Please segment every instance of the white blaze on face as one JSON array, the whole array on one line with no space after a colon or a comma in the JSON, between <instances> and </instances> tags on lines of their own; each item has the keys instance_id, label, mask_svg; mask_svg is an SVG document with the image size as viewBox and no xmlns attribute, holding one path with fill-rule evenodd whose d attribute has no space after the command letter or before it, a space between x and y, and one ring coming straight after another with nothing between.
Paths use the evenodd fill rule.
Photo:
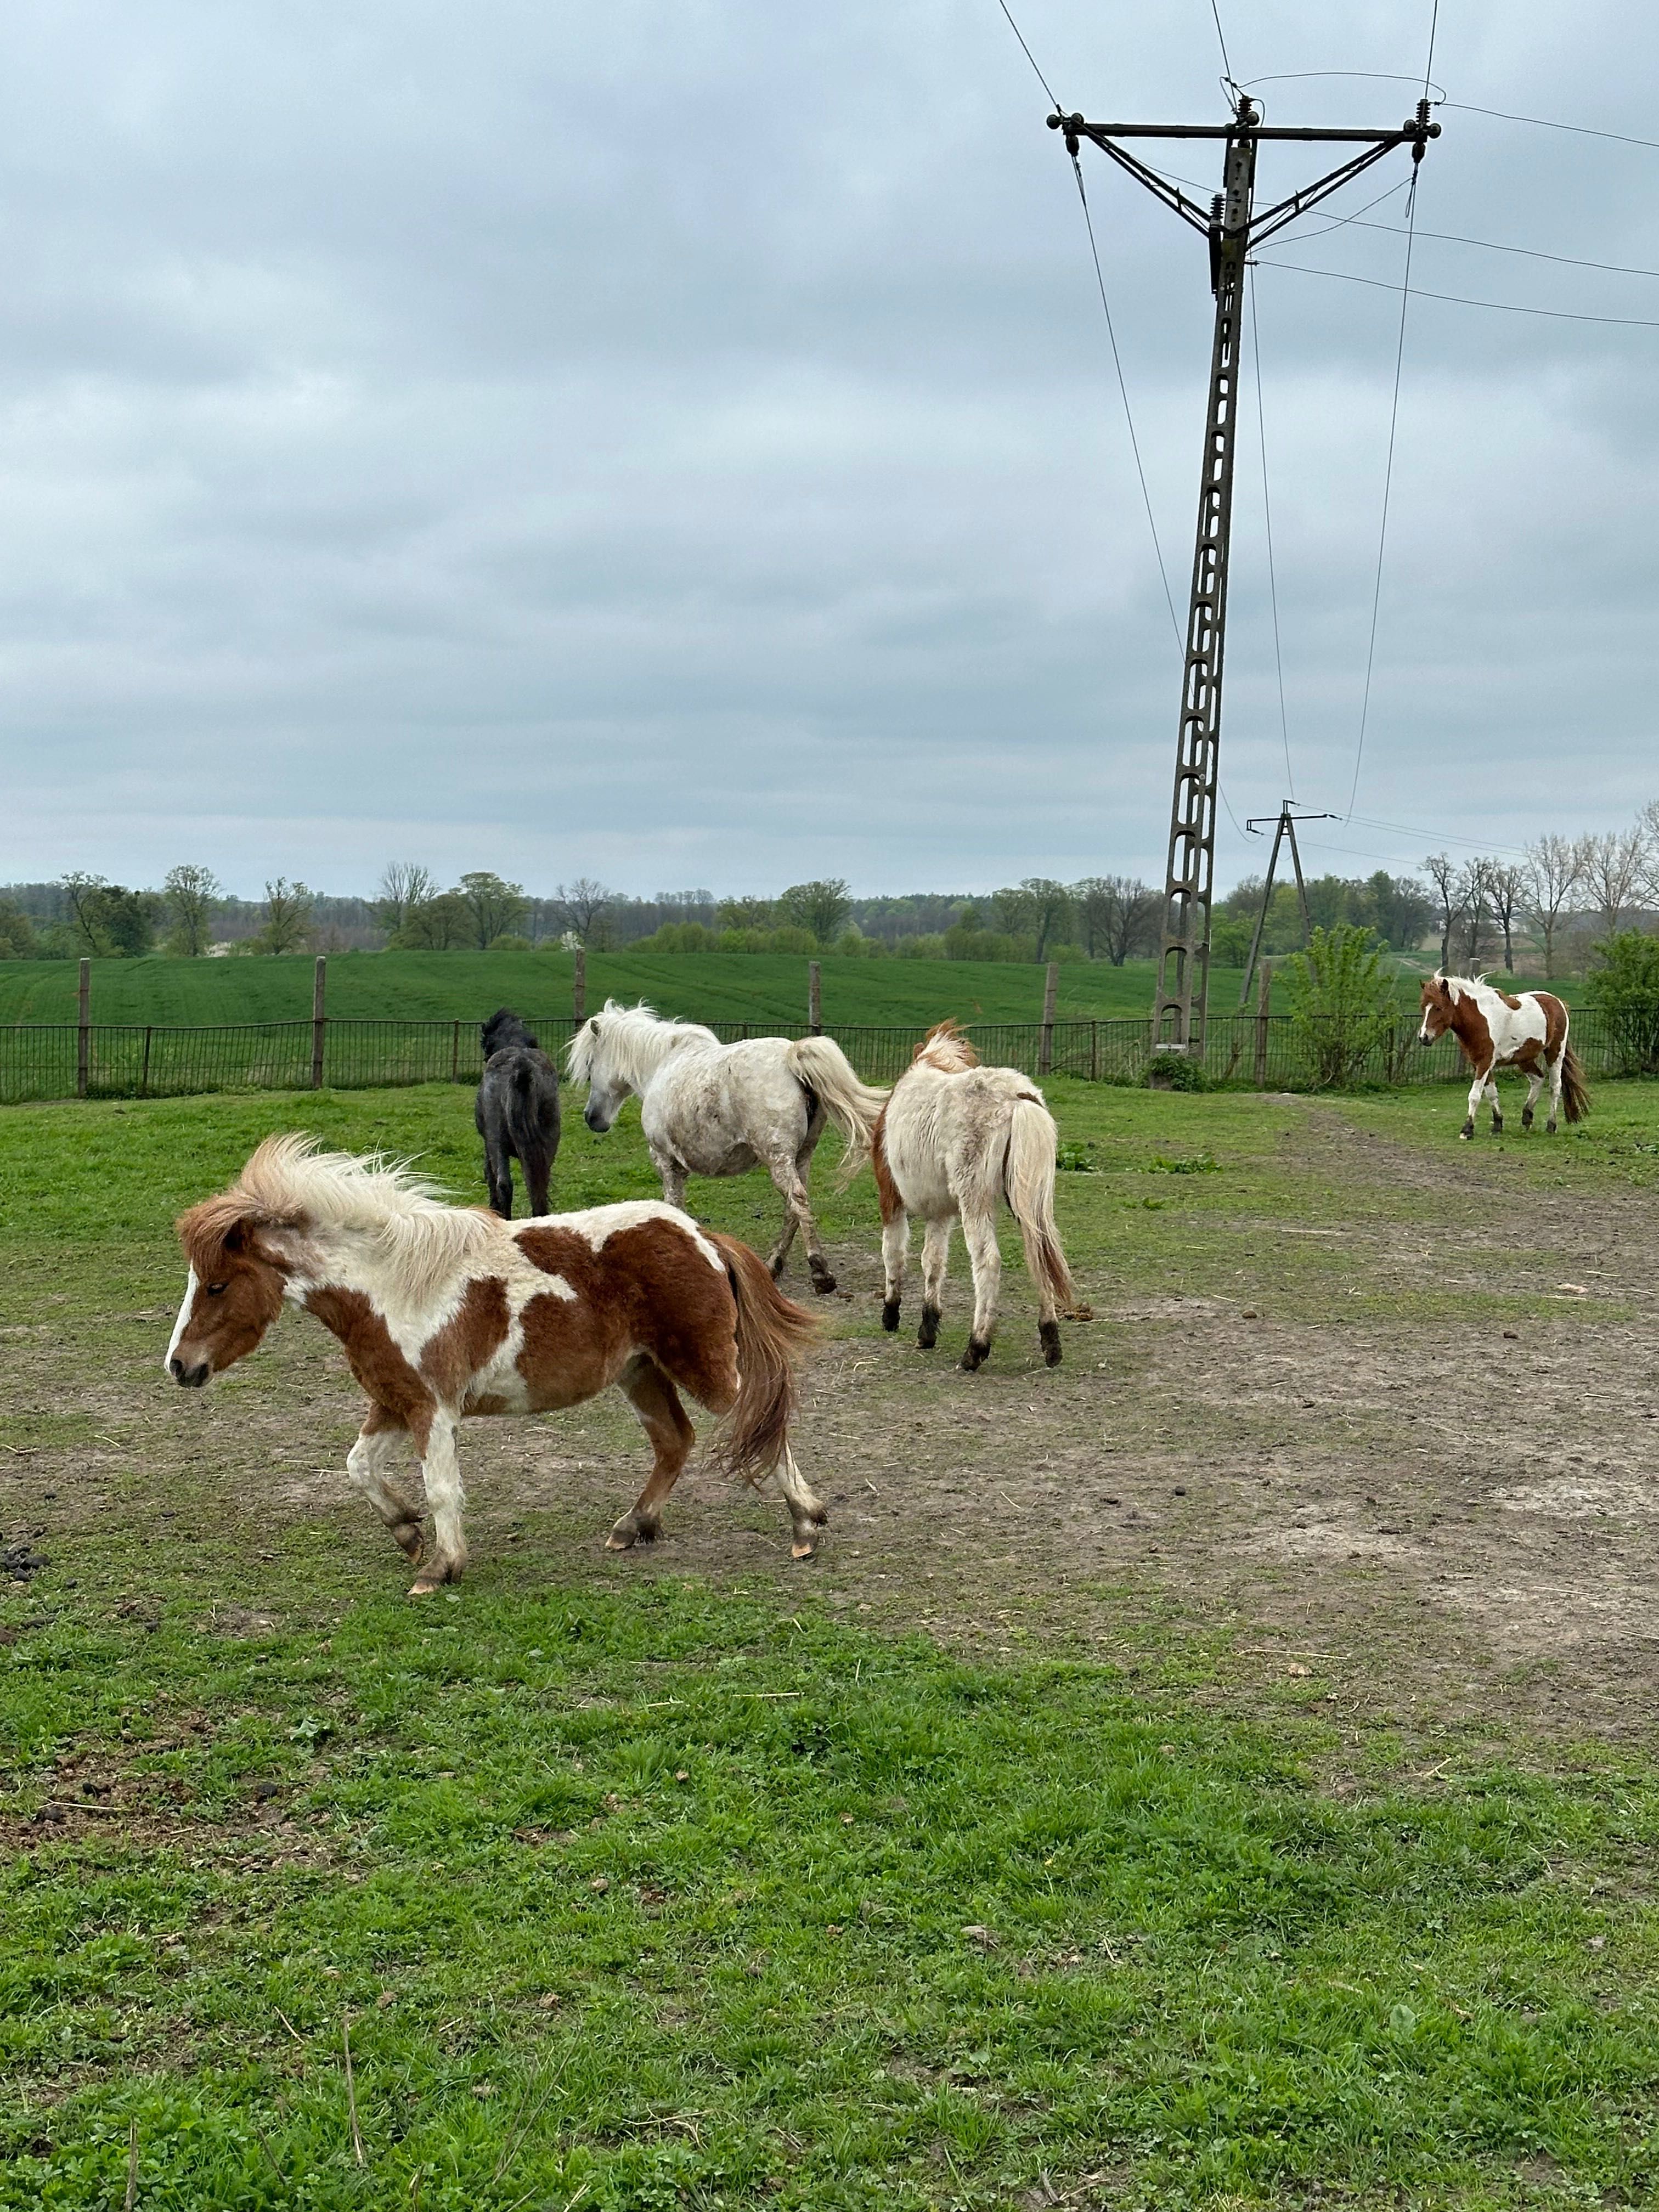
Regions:
<instances>
[{"instance_id":1,"label":"white blaze on face","mask_svg":"<svg viewBox=\"0 0 1659 2212\"><path fill-rule=\"evenodd\" d=\"M199 1284L192 1266L188 1273L186 1289L164 1358L164 1371L171 1376L171 1364L183 1335Z\"/></svg>"}]
</instances>

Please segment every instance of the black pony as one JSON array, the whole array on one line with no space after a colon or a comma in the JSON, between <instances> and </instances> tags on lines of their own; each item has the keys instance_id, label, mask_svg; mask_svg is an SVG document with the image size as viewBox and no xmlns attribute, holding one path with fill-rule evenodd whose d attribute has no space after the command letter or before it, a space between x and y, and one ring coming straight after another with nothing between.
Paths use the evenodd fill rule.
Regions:
<instances>
[{"instance_id":1,"label":"black pony","mask_svg":"<svg viewBox=\"0 0 1659 2212\"><path fill-rule=\"evenodd\" d=\"M484 1141L489 1207L508 1219L513 1212L512 1159L515 1155L522 1164L534 1217L549 1213L549 1177L560 1143L561 1121L558 1069L518 1016L503 1006L483 1024L482 1038L485 1064L476 1103L475 1123Z\"/></svg>"}]
</instances>

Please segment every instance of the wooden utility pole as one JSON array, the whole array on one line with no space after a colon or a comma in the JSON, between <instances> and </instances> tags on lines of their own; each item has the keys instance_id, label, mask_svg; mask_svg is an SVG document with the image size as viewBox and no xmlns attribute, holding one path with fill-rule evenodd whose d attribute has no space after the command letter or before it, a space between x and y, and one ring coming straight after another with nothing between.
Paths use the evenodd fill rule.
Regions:
<instances>
[{"instance_id":1,"label":"wooden utility pole","mask_svg":"<svg viewBox=\"0 0 1659 2212\"><path fill-rule=\"evenodd\" d=\"M90 959L83 957L79 961L77 1008L76 1096L85 1098L88 1087L90 1054Z\"/></svg>"},{"instance_id":2,"label":"wooden utility pole","mask_svg":"<svg viewBox=\"0 0 1659 2212\"><path fill-rule=\"evenodd\" d=\"M1207 999L1219 736L1244 276L1248 254L1399 146L1411 145L1414 164L1440 132L1425 97L1408 120L1395 130L1331 130L1266 125L1254 103L1240 91L1231 120L1223 125L1096 123L1057 112L1047 118L1077 164L1080 142L1086 138L1207 240L1215 315L1196 540L1189 600L1157 991L1152 1014L1153 1048L1202 1057ZM1265 143L1358 143L1361 149L1326 175L1257 214L1254 202L1257 149ZM1224 141L1223 188L1206 210L1117 142L1127 139Z\"/></svg>"},{"instance_id":3,"label":"wooden utility pole","mask_svg":"<svg viewBox=\"0 0 1659 2212\"><path fill-rule=\"evenodd\" d=\"M574 953L572 1006L574 1020L578 1028L585 1022L586 988L586 947L579 945Z\"/></svg>"},{"instance_id":4,"label":"wooden utility pole","mask_svg":"<svg viewBox=\"0 0 1659 2212\"><path fill-rule=\"evenodd\" d=\"M1039 1053L1039 1074L1046 1078L1052 1071L1054 1033L1057 991L1057 963L1052 961L1047 963Z\"/></svg>"},{"instance_id":5,"label":"wooden utility pole","mask_svg":"<svg viewBox=\"0 0 1659 2212\"><path fill-rule=\"evenodd\" d=\"M314 1091L322 1088L324 1081L326 1022L325 1004L326 957L318 956L314 964L312 1042L311 1085Z\"/></svg>"},{"instance_id":6,"label":"wooden utility pole","mask_svg":"<svg viewBox=\"0 0 1659 2212\"><path fill-rule=\"evenodd\" d=\"M819 962L814 960L809 963L809 989L808 1026L811 1036L822 1035L821 987L821 969Z\"/></svg>"}]
</instances>

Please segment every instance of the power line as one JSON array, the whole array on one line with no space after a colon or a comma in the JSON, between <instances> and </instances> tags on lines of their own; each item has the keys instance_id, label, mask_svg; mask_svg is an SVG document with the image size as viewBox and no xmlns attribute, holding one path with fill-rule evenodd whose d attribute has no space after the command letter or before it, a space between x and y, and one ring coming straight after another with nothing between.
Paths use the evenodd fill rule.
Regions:
<instances>
[{"instance_id":1,"label":"power line","mask_svg":"<svg viewBox=\"0 0 1659 2212\"><path fill-rule=\"evenodd\" d=\"M998 0L998 3L1027 59L1054 108L1058 111L1060 103L1036 62L1006 3L1006 0Z\"/></svg>"},{"instance_id":2,"label":"power line","mask_svg":"<svg viewBox=\"0 0 1659 2212\"><path fill-rule=\"evenodd\" d=\"M1230 84L1235 82L1219 15L1218 0L1211 0L1212 11L1220 47L1226 82Z\"/></svg>"},{"instance_id":3,"label":"power line","mask_svg":"<svg viewBox=\"0 0 1659 2212\"><path fill-rule=\"evenodd\" d=\"M1401 309L1379 532L1373 601L1354 767L1347 811L1352 816L1363 763L1373 675L1396 439L1399 405L1410 293L1410 270L1413 246L1417 184L1422 147L1414 148L1413 167L1407 208L1407 235L1401 292ZM1438 0L1434 0L1424 75L1424 99L1426 102L1437 27ZM1426 107L1419 107L1419 115L1426 114Z\"/></svg>"},{"instance_id":4,"label":"power line","mask_svg":"<svg viewBox=\"0 0 1659 2212\"><path fill-rule=\"evenodd\" d=\"M1273 534L1255 289L1253 283L1248 288L1261 465L1267 561L1279 708L1289 799L1294 803L1296 794L1290 752Z\"/></svg>"},{"instance_id":5,"label":"power line","mask_svg":"<svg viewBox=\"0 0 1659 2212\"><path fill-rule=\"evenodd\" d=\"M1082 208L1132 448L1163 586L1178 649L1184 652L1184 641L1173 601L1149 493L1119 351L1079 160L1073 155L1073 164Z\"/></svg>"},{"instance_id":6,"label":"power line","mask_svg":"<svg viewBox=\"0 0 1659 2212\"><path fill-rule=\"evenodd\" d=\"M1444 242L1453 242L1498 252L1611 273L1659 279L1659 270L1626 264L1613 264L1456 234L1423 230L1416 235ZM1362 221L1362 212L1331 223L1328 229L1342 227L1344 223L1388 234L1404 235L1402 227L1376 224ZM1322 232L1309 234L1312 237L1328 234Z\"/></svg>"},{"instance_id":7,"label":"power line","mask_svg":"<svg viewBox=\"0 0 1659 2212\"><path fill-rule=\"evenodd\" d=\"M1615 327L1659 328L1659 319L1598 315L1481 300L1467 295L1451 295L1420 288L1409 288L1411 296L1467 306L1488 311ZM1397 292L1407 288L1382 280L1261 257L1255 264Z\"/></svg>"},{"instance_id":8,"label":"power line","mask_svg":"<svg viewBox=\"0 0 1659 2212\"><path fill-rule=\"evenodd\" d=\"M1440 104L1460 112L1471 112L1514 122L1659 151L1658 141L1544 118L1530 117L1450 100L1443 100Z\"/></svg>"}]
</instances>

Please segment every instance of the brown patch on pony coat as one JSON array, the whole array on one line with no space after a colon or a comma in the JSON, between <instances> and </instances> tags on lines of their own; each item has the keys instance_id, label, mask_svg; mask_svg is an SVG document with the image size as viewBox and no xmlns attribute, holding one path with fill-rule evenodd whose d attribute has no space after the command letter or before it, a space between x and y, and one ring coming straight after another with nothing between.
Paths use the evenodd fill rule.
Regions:
<instances>
[{"instance_id":1,"label":"brown patch on pony coat","mask_svg":"<svg viewBox=\"0 0 1659 2212\"><path fill-rule=\"evenodd\" d=\"M485 1367L507 1339L511 1322L506 1282L502 1278L485 1275L468 1283L459 1310L432 1337L421 1351L420 1370L441 1401L453 1404L460 1399L470 1379Z\"/></svg>"},{"instance_id":2,"label":"brown patch on pony coat","mask_svg":"<svg viewBox=\"0 0 1659 2212\"><path fill-rule=\"evenodd\" d=\"M874 1124L872 1138L872 1165L877 1188L880 1218L884 1226L893 1221L902 1210L902 1201L886 1157L884 1138L887 1108L884 1103Z\"/></svg>"},{"instance_id":3,"label":"brown patch on pony coat","mask_svg":"<svg viewBox=\"0 0 1659 2212\"><path fill-rule=\"evenodd\" d=\"M180 1355L188 1348L210 1352L213 1371L221 1372L252 1352L282 1310L284 1274L277 1258L261 1246L250 1224L253 1211L247 1200L224 1193L189 1209L174 1224L198 1285L178 1344Z\"/></svg>"},{"instance_id":4,"label":"brown patch on pony coat","mask_svg":"<svg viewBox=\"0 0 1659 2212\"><path fill-rule=\"evenodd\" d=\"M535 1411L578 1402L617 1377L629 1358L641 1351L701 1402L719 1412L732 1402L739 1384L731 1346L734 1337L733 1293L725 1272L714 1269L687 1231L667 1219L653 1218L613 1232L597 1252L583 1233L544 1223L529 1224L514 1234L521 1251L539 1270L562 1279L576 1294L574 1301L553 1292L531 1299L520 1316L525 1342L517 1362Z\"/></svg>"},{"instance_id":5,"label":"brown patch on pony coat","mask_svg":"<svg viewBox=\"0 0 1659 2212\"><path fill-rule=\"evenodd\" d=\"M423 1455L436 1402L435 1394L410 1364L392 1338L383 1317L363 1292L337 1286L322 1286L307 1292L303 1304L340 1340L352 1373L370 1400L390 1417L390 1424L409 1429L418 1451Z\"/></svg>"}]
</instances>

